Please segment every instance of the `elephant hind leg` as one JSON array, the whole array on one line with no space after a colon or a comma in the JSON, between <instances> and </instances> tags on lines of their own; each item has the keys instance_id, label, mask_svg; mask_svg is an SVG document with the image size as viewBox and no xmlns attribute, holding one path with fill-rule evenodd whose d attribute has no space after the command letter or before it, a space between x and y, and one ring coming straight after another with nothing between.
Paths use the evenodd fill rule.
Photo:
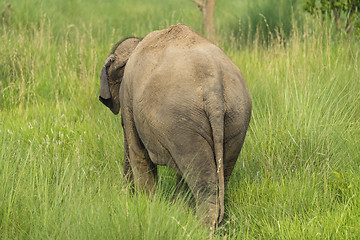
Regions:
<instances>
[{"instance_id":1,"label":"elephant hind leg","mask_svg":"<svg viewBox=\"0 0 360 240\"><path fill-rule=\"evenodd\" d=\"M187 188L188 190L188 187L186 183L184 178L180 175L182 174L177 174L177 181L174 194L176 197L180 192L185 190L185 192Z\"/></svg>"},{"instance_id":2,"label":"elephant hind leg","mask_svg":"<svg viewBox=\"0 0 360 240\"><path fill-rule=\"evenodd\" d=\"M173 196L173 200L177 200L180 195L181 197L181 199L186 199L186 201L189 205L194 206L195 206L195 200L189 187L184 178L178 172L177 177L177 181L174 192Z\"/></svg>"},{"instance_id":3,"label":"elephant hind leg","mask_svg":"<svg viewBox=\"0 0 360 240\"><path fill-rule=\"evenodd\" d=\"M242 146L244 142L245 134L241 133L240 133L229 140L225 142L224 153L224 178L225 190L226 188L228 183L240 153Z\"/></svg>"},{"instance_id":4,"label":"elephant hind leg","mask_svg":"<svg viewBox=\"0 0 360 240\"><path fill-rule=\"evenodd\" d=\"M186 150L182 150L182 146L179 146L172 151L171 150L172 156L181 174L196 200L196 208L197 214L206 225L214 226L217 224L219 213L219 207L220 207L218 195L218 179L216 169L214 153L211 147L205 139L200 136L196 137L189 138L193 144L190 146L186 146Z\"/></svg>"}]
</instances>

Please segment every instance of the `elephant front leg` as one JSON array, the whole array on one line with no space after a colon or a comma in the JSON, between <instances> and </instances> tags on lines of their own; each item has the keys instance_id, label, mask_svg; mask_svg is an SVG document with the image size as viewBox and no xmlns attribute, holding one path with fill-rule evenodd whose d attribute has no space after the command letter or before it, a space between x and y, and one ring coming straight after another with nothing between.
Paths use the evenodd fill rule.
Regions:
<instances>
[{"instance_id":1,"label":"elephant front leg","mask_svg":"<svg viewBox=\"0 0 360 240\"><path fill-rule=\"evenodd\" d=\"M128 153L127 161L124 162L124 171L127 171L128 176L132 179L135 184L135 186L141 188L145 190L147 194L151 194L155 191L157 179L157 166L152 163L146 150L142 144L140 139L134 136L135 135L130 135L129 139L126 139L126 143L128 144L127 149L127 155Z\"/></svg>"},{"instance_id":2,"label":"elephant front leg","mask_svg":"<svg viewBox=\"0 0 360 240\"><path fill-rule=\"evenodd\" d=\"M124 108L122 114L124 135L125 153L126 156L124 162L124 173L128 174L128 177L132 180L136 187L141 188L145 190L148 195L155 191L157 179L157 168L155 164L151 161L147 151L138 135L138 134L134 125L134 122L127 108Z\"/></svg>"},{"instance_id":3,"label":"elephant front leg","mask_svg":"<svg viewBox=\"0 0 360 240\"><path fill-rule=\"evenodd\" d=\"M124 160L123 171L125 173L123 173L125 181L129 184L132 184L133 182L133 174L129 161L129 151L127 142L125 134L124 135L124 155L123 162Z\"/></svg>"},{"instance_id":4,"label":"elephant front leg","mask_svg":"<svg viewBox=\"0 0 360 240\"><path fill-rule=\"evenodd\" d=\"M130 163L134 178L134 182L136 186L145 190L148 195L154 192L156 187L157 177L157 169L156 165L153 164L147 154L145 148L144 150L139 152L134 149L130 146Z\"/></svg>"}]
</instances>

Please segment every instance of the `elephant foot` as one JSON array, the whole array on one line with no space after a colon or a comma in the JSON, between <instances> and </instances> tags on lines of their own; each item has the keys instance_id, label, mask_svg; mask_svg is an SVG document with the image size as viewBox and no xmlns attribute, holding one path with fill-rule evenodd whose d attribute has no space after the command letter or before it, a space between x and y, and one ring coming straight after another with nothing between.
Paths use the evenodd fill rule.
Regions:
<instances>
[{"instance_id":1,"label":"elephant foot","mask_svg":"<svg viewBox=\"0 0 360 240\"><path fill-rule=\"evenodd\" d=\"M201 219L203 223L210 227L210 229L214 230L217 228L218 224L219 207L216 204L207 202L204 202L200 204L196 207L197 214Z\"/></svg>"}]
</instances>

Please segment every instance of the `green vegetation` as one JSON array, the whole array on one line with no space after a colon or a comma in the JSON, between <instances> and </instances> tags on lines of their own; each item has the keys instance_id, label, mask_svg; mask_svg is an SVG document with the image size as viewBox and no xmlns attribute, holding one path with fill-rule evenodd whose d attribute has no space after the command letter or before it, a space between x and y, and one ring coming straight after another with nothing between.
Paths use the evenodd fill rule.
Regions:
<instances>
[{"instance_id":1,"label":"green vegetation","mask_svg":"<svg viewBox=\"0 0 360 240\"><path fill-rule=\"evenodd\" d=\"M358 34L360 30L360 0L322 0L318 1L314 0L305 0L304 9L306 11L313 15L321 16L324 21L326 17L327 18L334 21L337 28L348 33L352 32L353 27Z\"/></svg>"},{"instance_id":2,"label":"green vegetation","mask_svg":"<svg viewBox=\"0 0 360 240\"><path fill-rule=\"evenodd\" d=\"M187 196L172 199L176 178L172 170L161 166L159 184L156 195L150 199L141 193L132 195L122 179L122 130L119 116L115 116L98 101L99 75L103 62L116 41L129 35L142 36L151 31L182 21L201 32L201 14L191 1L155 1L125 0L115 1L85 0L67 1L14 0L8 8L7 2L0 0L1 21L0 34L0 239L209 239L210 232L197 220ZM231 179L225 196L226 206L224 223L212 239L356 239L360 234L360 67L360 42L350 36L339 36L333 33L334 26L321 24L308 20L305 14L298 10L301 5L295 1L292 10L287 8L289 3L283 0L277 9L282 15L271 12L271 1L232 1L218 0L215 18L218 31L218 43L242 71L247 81L253 100L253 115L245 145ZM262 6L263 22L254 25L258 16L251 6ZM245 19L250 31L241 31ZM262 37L259 31L271 33Z\"/></svg>"}]
</instances>

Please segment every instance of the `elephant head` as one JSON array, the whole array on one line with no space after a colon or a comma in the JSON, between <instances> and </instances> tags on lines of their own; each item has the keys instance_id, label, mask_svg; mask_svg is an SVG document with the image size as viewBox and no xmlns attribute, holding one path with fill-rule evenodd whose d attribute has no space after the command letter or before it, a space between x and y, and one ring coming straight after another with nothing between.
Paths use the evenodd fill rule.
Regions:
<instances>
[{"instance_id":1,"label":"elephant head","mask_svg":"<svg viewBox=\"0 0 360 240\"><path fill-rule=\"evenodd\" d=\"M101 71L100 78L100 91L99 100L106 106L115 114L118 114L120 109L119 91L120 87L123 77L126 64L129 58L133 51L142 39L136 38L126 38L116 44L108 58L107 58Z\"/></svg>"}]
</instances>

